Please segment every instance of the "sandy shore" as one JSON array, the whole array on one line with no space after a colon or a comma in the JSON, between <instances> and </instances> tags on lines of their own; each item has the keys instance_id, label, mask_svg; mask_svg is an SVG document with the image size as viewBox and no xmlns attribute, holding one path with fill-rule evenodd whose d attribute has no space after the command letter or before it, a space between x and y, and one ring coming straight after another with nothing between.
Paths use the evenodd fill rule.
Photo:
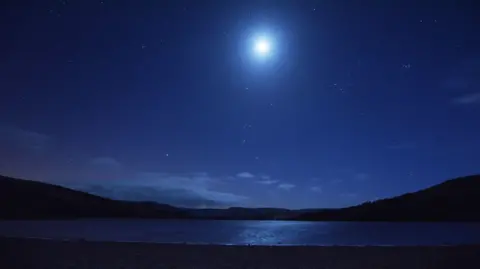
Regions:
<instances>
[{"instance_id":1,"label":"sandy shore","mask_svg":"<svg viewBox=\"0 0 480 269\"><path fill-rule=\"evenodd\" d=\"M221 268L242 269L252 268L259 269L277 269L286 268L290 269L311 268L319 269L362 268L405 268L410 269L419 268L423 269L430 268L480 268L480 246L436 247L314 247L292 246L276 247L254 246L176 245L140 243L88 242L84 241L68 242L34 239L14 239L0 238L0 268L106 268L120 268L211 269Z\"/></svg>"}]
</instances>

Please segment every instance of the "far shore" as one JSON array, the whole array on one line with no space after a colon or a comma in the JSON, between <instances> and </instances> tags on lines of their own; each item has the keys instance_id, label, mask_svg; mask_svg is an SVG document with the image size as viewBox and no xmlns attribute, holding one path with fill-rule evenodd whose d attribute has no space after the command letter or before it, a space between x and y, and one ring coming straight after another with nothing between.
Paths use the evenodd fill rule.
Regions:
<instances>
[{"instance_id":1,"label":"far shore","mask_svg":"<svg viewBox=\"0 0 480 269\"><path fill-rule=\"evenodd\" d=\"M113 242L67 241L36 239L8 238L0 238L0 249L2 249L2 258L0 258L0 268L115 268L207 269L225 268L236 269L293 269L326 268L330 269L357 268L406 268L410 269L419 268L480 268L480 246L433 246L387 247L370 246L364 247L342 246L284 246L280 247L270 246L240 246L169 244Z\"/></svg>"}]
</instances>

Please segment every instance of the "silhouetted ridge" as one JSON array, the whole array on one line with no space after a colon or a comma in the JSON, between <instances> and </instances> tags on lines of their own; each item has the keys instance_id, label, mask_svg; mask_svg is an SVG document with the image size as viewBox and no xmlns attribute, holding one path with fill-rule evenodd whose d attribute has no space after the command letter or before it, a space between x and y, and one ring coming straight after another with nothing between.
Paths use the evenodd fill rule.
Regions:
<instances>
[{"instance_id":1,"label":"silhouetted ridge","mask_svg":"<svg viewBox=\"0 0 480 269\"><path fill-rule=\"evenodd\" d=\"M90 218L94 217L101 218L178 218L185 217L186 213L173 207L150 202L133 202L113 200L51 184L33 181L17 179L0 176L0 218L7 219L68 218Z\"/></svg>"},{"instance_id":2,"label":"silhouetted ridge","mask_svg":"<svg viewBox=\"0 0 480 269\"><path fill-rule=\"evenodd\" d=\"M308 220L342 220L387 221L480 221L480 211L478 210L480 205L480 175L474 175L448 180L439 184L419 191L406 194L391 198L368 202L356 206L334 210L327 210L319 212L312 212L300 215L297 219Z\"/></svg>"},{"instance_id":3,"label":"silhouetted ridge","mask_svg":"<svg viewBox=\"0 0 480 269\"><path fill-rule=\"evenodd\" d=\"M252 219L264 220L279 219L325 221L480 221L480 175L475 175L449 180L434 186L415 192L341 209L317 209L293 210L278 208L254 208L232 207L225 209L184 209L153 202L137 202L114 200L51 184L0 176L0 219L46 219L75 218L184 218L207 219Z\"/></svg>"}]
</instances>

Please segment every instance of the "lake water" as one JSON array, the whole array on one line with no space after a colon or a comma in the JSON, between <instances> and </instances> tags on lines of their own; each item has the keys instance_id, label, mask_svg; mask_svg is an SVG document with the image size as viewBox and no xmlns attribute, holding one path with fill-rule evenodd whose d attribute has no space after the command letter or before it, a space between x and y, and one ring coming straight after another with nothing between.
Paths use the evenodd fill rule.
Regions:
<instances>
[{"instance_id":1,"label":"lake water","mask_svg":"<svg viewBox=\"0 0 480 269\"><path fill-rule=\"evenodd\" d=\"M168 243L227 244L244 245L248 244L255 245L429 245L462 244L480 244L480 223L392 223L370 222L305 222L283 221L209 221L159 220L76 220L74 221L0 221L0 236L27 237L59 239L81 239L97 241L130 241Z\"/></svg>"}]
</instances>

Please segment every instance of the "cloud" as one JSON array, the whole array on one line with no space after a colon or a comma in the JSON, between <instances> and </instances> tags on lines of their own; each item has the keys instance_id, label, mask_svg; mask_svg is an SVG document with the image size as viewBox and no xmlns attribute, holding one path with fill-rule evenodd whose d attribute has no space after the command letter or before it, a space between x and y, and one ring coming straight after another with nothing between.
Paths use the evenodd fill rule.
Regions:
<instances>
[{"instance_id":1,"label":"cloud","mask_svg":"<svg viewBox=\"0 0 480 269\"><path fill-rule=\"evenodd\" d=\"M216 208L229 207L226 203L219 202L214 200L206 199L203 197L192 192L180 189L169 190L146 186L113 186L91 185L79 189L87 192L98 195L115 199L134 201L151 201L168 204L180 207L195 208Z\"/></svg>"},{"instance_id":2,"label":"cloud","mask_svg":"<svg viewBox=\"0 0 480 269\"><path fill-rule=\"evenodd\" d=\"M94 158L90 161L92 165L101 166L115 168L119 168L121 165L122 164L115 159L111 157L97 157L95 158Z\"/></svg>"},{"instance_id":3,"label":"cloud","mask_svg":"<svg viewBox=\"0 0 480 269\"><path fill-rule=\"evenodd\" d=\"M137 173L132 179L114 184L87 184L76 188L92 193L110 198L137 201L152 201L170 204L176 206L197 208L212 207L227 207L237 205L249 199L245 196L218 190L224 179L217 177L213 177L205 173L185 173L179 174L148 172Z\"/></svg>"},{"instance_id":4,"label":"cloud","mask_svg":"<svg viewBox=\"0 0 480 269\"><path fill-rule=\"evenodd\" d=\"M236 176L239 178L252 178L256 177L252 174L248 172L240 172L242 173L238 173Z\"/></svg>"},{"instance_id":5,"label":"cloud","mask_svg":"<svg viewBox=\"0 0 480 269\"><path fill-rule=\"evenodd\" d=\"M33 131L29 130L26 130L14 127L8 126L0 126L0 143L11 146L11 145L20 147L31 150L42 150L46 148L48 144L51 139L48 135Z\"/></svg>"},{"instance_id":6,"label":"cloud","mask_svg":"<svg viewBox=\"0 0 480 269\"><path fill-rule=\"evenodd\" d=\"M309 189L314 192L321 193L323 191L321 187L319 186L313 186Z\"/></svg>"},{"instance_id":7,"label":"cloud","mask_svg":"<svg viewBox=\"0 0 480 269\"><path fill-rule=\"evenodd\" d=\"M259 184L270 185L275 184L279 182L280 181L276 180L267 179L265 180L260 180L255 182Z\"/></svg>"},{"instance_id":8,"label":"cloud","mask_svg":"<svg viewBox=\"0 0 480 269\"><path fill-rule=\"evenodd\" d=\"M296 187L294 184L284 183L281 184L280 185L279 183L278 188L288 191Z\"/></svg>"},{"instance_id":9,"label":"cloud","mask_svg":"<svg viewBox=\"0 0 480 269\"><path fill-rule=\"evenodd\" d=\"M480 92L476 92L474 93L466 94L455 98L452 100L453 104L458 105L463 105L480 104Z\"/></svg>"},{"instance_id":10,"label":"cloud","mask_svg":"<svg viewBox=\"0 0 480 269\"><path fill-rule=\"evenodd\" d=\"M264 175L260 175L260 178L264 180L269 180L271 177L268 175L262 174Z\"/></svg>"},{"instance_id":11,"label":"cloud","mask_svg":"<svg viewBox=\"0 0 480 269\"><path fill-rule=\"evenodd\" d=\"M369 179L370 177L370 175L366 173L357 173L356 175L355 173L354 179L360 181L364 181Z\"/></svg>"}]
</instances>

